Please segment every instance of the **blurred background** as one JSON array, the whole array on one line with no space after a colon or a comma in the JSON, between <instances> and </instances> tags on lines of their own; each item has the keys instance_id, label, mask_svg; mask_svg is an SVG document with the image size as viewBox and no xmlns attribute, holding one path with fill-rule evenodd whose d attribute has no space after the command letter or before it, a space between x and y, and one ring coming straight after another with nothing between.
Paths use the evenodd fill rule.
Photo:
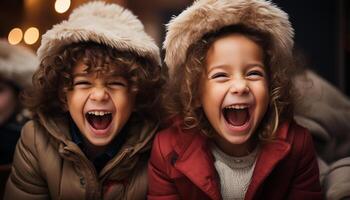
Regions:
<instances>
[{"instance_id":1,"label":"blurred background","mask_svg":"<svg viewBox=\"0 0 350 200\"><path fill-rule=\"evenodd\" d=\"M304 55L308 62L308 66L332 83L349 96L350 94L350 59L350 0L321 0L317 1L293 0L273 0L276 4L288 13L296 32L295 40L296 42L296 49ZM7 38L10 43L14 45L22 44L36 50L40 44L41 36L43 34L55 24L67 18L71 11L76 7L89 0L0 0L0 37ZM142 20L145 25L146 31L156 40L159 45L162 43L165 31L164 26L171 18L192 3L192 0L106 0L106 2L113 2L124 6L130 9Z\"/></svg>"},{"instance_id":2,"label":"blurred background","mask_svg":"<svg viewBox=\"0 0 350 200\"><path fill-rule=\"evenodd\" d=\"M293 26L295 30L295 49L305 57L305 67L312 69L335 86L349 97L350 91L350 0L271 0L289 14ZM90 0L0 0L0 38L15 46L25 46L35 52L40 45L41 36L54 25L68 18L73 9ZM314 132L310 129L315 139L315 143L319 154L328 164L342 157L350 156L350 136L349 132L350 128L349 121L350 111L342 108L349 108L350 103L347 97L343 99L347 107L333 101L323 103L316 97L307 89L306 94L309 99L311 107L315 105L308 116L300 115L312 120L329 135L323 140L317 139L317 131ZM160 47L165 37L165 25L172 17L177 15L194 1L192 0L105 0L106 2L117 3L132 10L145 25L145 29L155 40ZM17 136L13 137L12 150L20 133L20 126L15 130L8 131L8 136L4 136L12 125L12 123L0 124L0 137L4 142L0 144L2 148L8 141L12 132L16 131ZM0 200L2 196L4 184L10 171L10 165L4 165L0 164ZM0 106L1 104L1 94L5 92L0 73ZM337 99L334 92L327 91L331 99ZM7 59L4 52L0 52L0 55ZM326 109L325 117L320 117ZM25 68L23 64L18 65ZM329 112L328 107L333 112Z\"/></svg>"}]
</instances>

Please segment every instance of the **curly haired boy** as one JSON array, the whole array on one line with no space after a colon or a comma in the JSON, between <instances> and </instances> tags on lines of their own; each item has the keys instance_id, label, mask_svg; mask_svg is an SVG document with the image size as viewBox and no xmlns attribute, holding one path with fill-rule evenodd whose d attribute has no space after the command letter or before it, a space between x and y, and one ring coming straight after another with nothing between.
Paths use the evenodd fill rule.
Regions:
<instances>
[{"instance_id":1,"label":"curly haired boy","mask_svg":"<svg viewBox=\"0 0 350 200\"><path fill-rule=\"evenodd\" d=\"M73 11L68 20L56 25L44 35L38 53L41 65L33 78L35 90L26 96L26 103L35 114L35 119L24 126L15 154L13 168L6 187L5 199L145 199L147 187L147 162L153 136L158 127L159 113L153 111L160 108L159 94L162 84L160 61L158 48L151 38L146 34L140 21L129 11L119 6L100 2L90 2Z\"/></svg>"}]
</instances>

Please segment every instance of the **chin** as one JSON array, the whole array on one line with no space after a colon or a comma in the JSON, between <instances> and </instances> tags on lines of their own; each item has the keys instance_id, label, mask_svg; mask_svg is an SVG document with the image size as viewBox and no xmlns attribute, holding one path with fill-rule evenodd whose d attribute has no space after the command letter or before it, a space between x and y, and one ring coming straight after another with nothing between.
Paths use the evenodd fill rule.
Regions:
<instances>
[{"instance_id":1,"label":"chin","mask_svg":"<svg viewBox=\"0 0 350 200\"><path fill-rule=\"evenodd\" d=\"M89 144L90 143L95 146L97 147L101 147L106 146L112 141L109 139L97 139L93 138L95 139L89 140Z\"/></svg>"},{"instance_id":2,"label":"chin","mask_svg":"<svg viewBox=\"0 0 350 200\"><path fill-rule=\"evenodd\" d=\"M244 135L234 136L230 135L232 136L226 136L224 139L229 143L233 145L240 145L244 144L248 142L251 136L252 135Z\"/></svg>"}]
</instances>

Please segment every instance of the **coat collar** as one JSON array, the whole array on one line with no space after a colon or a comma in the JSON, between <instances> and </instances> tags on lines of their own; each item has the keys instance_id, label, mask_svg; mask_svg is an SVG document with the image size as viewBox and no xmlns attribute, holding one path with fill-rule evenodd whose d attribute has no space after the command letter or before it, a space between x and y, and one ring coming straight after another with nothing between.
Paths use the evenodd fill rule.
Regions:
<instances>
[{"instance_id":1,"label":"coat collar","mask_svg":"<svg viewBox=\"0 0 350 200\"><path fill-rule=\"evenodd\" d=\"M213 158L207 147L207 137L203 135L199 132L184 131L182 133L181 140L176 140L178 141L175 147L175 151L178 155L178 158L175 163L174 167L181 172L195 184L199 188L205 193L212 199L221 199L220 189L217 179L217 175L216 170L213 164L214 162Z\"/></svg>"},{"instance_id":2,"label":"coat collar","mask_svg":"<svg viewBox=\"0 0 350 200\"><path fill-rule=\"evenodd\" d=\"M159 127L159 123L141 118L136 116L131 116L128 122L125 126L128 126L126 139L117 155L112 158L101 171L99 174L100 177L104 176L113 168L123 160L121 158L127 157L129 160L140 155L142 152L146 152L150 150L152 144L152 140ZM47 133L58 141L58 150L62 156L68 159L72 158L71 153L78 155L80 160L83 159L86 161L88 160L80 148L72 141L71 136L69 132L69 117L65 116L57 117L48 116L42 113L38 113L40 124L46 129ZM129 175L125 172L125 176ZM127 170L126 166L124 170ZM114 172L120 174L119 172Z\"/></svg>"},{"instance_id":3,"label":"coat collar","mask_svg":"<svg viewBox=\"0 0 350 200\"><path fill-rule=\"evenodd\" d=\"M266 178L272 171L275 167L290 151L290 144L286 140L288 135L289 123L283 123L278 129L276 133L276 140L269 142L263 143L260 154L257 159L256 164L252 177L251 182L246 193L245 200L253 199L257 192L259 187L260 187Z\"/></svg>"},{"instance_id":4,"label":"coat collar","mask_svg":"<svg viewBox=\"0 0 350 200\"><path fill-rule=\"evenodd\" d=\"M178 157L174 165L175 168L181 172L212 199L221 199L219 180L214 164L214 159L208 147L208 142L209 138L205 136L198 131L192 129L187 131L181 130L179 138L175 144L174 149ZM252 199L257 192L259 187L275 167L290 151L290 144L286 141L289 125L289 123L283 123L278 129L276 133L276 140L262 144L261 152L259 153L251 182L246 195L246 199Z\"/></svg>"},{"instance_id":5,"label":"coat collar","mask_svg":"<svg viewBox=\"0 0 350 200\"><path fill-rule=\"evenodd\" d=\"M149 149L151 148L151 142L160 124L156 122L138 118L134 116L130 118L125 126L128 126L127 136L128 136L125 142L124 146L126 146L130 149L132 149L132 155L145 150L144 148ZM42 113L38 113L40 124L46 129L49 134L65 146L71 147L74 146L78 147L72 140L70 132L69 121L70 117L66 116L54 117L48 116Z\"/></svg>"}]
</instances>

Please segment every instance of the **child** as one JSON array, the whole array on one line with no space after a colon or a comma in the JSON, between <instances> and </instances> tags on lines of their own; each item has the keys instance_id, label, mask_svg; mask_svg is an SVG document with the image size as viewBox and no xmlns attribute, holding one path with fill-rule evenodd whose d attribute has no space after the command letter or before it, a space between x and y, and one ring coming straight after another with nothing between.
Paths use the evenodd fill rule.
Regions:
<instances>
[{"instance_id":1,"label":"child","mask_svg":"<svg viewBox=\"0 0 350 200\"><path fill-rule=\"evenodd\" d=\"M0 142L0 200L3 196L5 187L5 183L10 172L12 160L16 144L20 136L20 132L23 125L28 120L29 114L27 109L24 109L20 101L20 96L22 92L31 86L31 77L36 69L38 64L37 56L31 50L21 46L10 45L6 39L0 39L0 137L2 138Z\"/></svg>"},{"instance_id":2,"label":"child","mask_svg":"<svg viewBox=\"0 0 350 200\"><path fill-rule=\"evenodd\" d=\"M0 143L0 165L4 165L11 164L16 143L20 135L20 130L27 118L26 111L20 103L20 93L31 86L31 77L36 69L38 64L38 61L35 55L31 50L24 47L11 45L2 38L0 41L0 130L1 138L3 138Z\"/></svg>"},{"instance_id":3,"label":"child","mask_svg":"<svg viewBox=\"0 0 350 200\"><path fill-rule=\"evenodd\" d=\"M168 108L173 117L173 125L156 136L149 165L149 199L321 199L318 166L311 138L307 130L297 125L292 119L293 115L292 92L290 77L292 64L293 30L288 19L288 15L270 2L261 0L198 0L169 23L165 44L166 54L165 61L169 68L170 76Z\"/></svg>"},{"instance_id":4,"label":"child","mask_svg":"<svg viewBox=\"0 0 350 200\"><path fill-rule=\"evenodd\" d=\"M146 34L140 21L129 11L119 6L95 1L82 6L73 11L68 20L56 25L44 35L38 53L40 67L33 77L35 89L27 98L26 102L35 113L35 119L24 126L16 151L12 171L6 186L5 199L144 199L147 191L147 163L152 139L158 125L158 113L153 111L159 108L158 95L162 83L159 51L152 39Z\"/></svg>"}]
</instances>

